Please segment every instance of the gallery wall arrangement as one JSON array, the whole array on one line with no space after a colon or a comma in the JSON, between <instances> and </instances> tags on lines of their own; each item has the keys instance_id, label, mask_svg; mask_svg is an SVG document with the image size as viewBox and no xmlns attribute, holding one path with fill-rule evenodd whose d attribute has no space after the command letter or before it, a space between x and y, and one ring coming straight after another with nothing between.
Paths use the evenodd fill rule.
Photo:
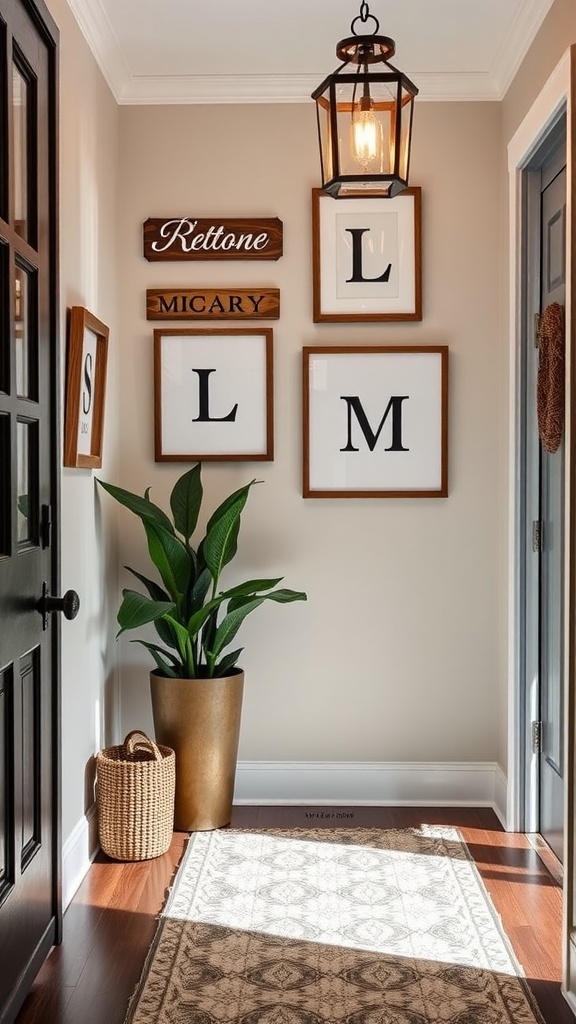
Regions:
<instances>
[{"instance_id":1,"label":"gallery wall arrangement","mask_svg":"<svg viewBox=\"0 0 576 1024\"><path fill-rule=\"evenodd\" d=\"M307 498L447 497L448 488L448 346L363 345L357 332L353 344L305 346L302 351L302 497ZM236 287L216 282L204 287L151 287L146 290L146 318L151 321L201 321L206 327L159 327L154 330L154 455L156 461L271 461L274 457L274 421L273 330L268 327L213 327L219 322L277 320L280 316L280 288L267 286ZM313 323L355 323L422 321L422 189L409 187L390 199L368 196L336 199L320 189L312 189L311 215ZM147 219L143 225L143 256L147 261L278 260L283 254L283 223L277 218L175 216ZM75 306L70 316L64 465L89 468L101 466L108 328L84 308Z\"/></svg>"}]
</instances>

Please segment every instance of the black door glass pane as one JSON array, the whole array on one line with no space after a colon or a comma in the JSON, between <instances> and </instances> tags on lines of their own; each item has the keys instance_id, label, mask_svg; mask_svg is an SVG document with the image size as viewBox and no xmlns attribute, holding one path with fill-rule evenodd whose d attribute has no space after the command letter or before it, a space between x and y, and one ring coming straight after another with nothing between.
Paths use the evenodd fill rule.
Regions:
<instances>
[{"instance_id":1,"label":"black door glass pane","mask_svg":"<svg viewBox=\"0 0 576 1024\"><path fill-rule=\"evenodd\" d=\"M14 330L16 373L16 387L18 396L36 400L38 396L37 371L37 333L34 327L37 323L36 308L36 276L18 263L15 268L14 317Z\"/></svg>"},{"instance_id":2,"label":"black door glass pane","mask_svg":"<svg viewBox=\"0 0 576 1024\"><path fill-rule=\"evenodd\" d=\"M14 62L12 68L12 103L13 125L13 164L12 168L14 187L14 210L15 228L18 234L24 238L28 238L28 187L29 177L28 154L29 122L29 88L28 83Z\"/></svg>"},{"instance_id":3,"label":"black door glass pane","mask_svg":"<svg viewBox=\"0 0 576 1024\"><path fill-rule=\"evenodd\" d=\"M9 296L10 292L9 285L9 250L7 244L0 242L0 393L10 394L10 362L9 327L10 321Z\"/></svg>"},{"instance_id":4,"label":"black door glass pane","mask_svg":"<svg viewBox=\"0 0 576 1024\"><path fill-rule=\"evenodd\" d=\"M36 422L18 421L17 426L17 540L19 545L28 545L37 543L38 527L38 451L37 438L38 434Z\"/></svg>"},{"instance_id":5,"label":"black door glass pane","mask_svg":"<svg viewBox=\"0 0 576 1024\"><path fill-rule=\"evenodd\" d=\"M14 816L7 795L14 789L14 773L12 753L13 749L13 740L11 723L13 718L13 666L9 665L0 669L0 901L4 898L13 883Z\"/></svg>"},{"instance_id":6,"label":"black door glass pane","mask_svg":"<svg viewBox=\"0 0 576 1024\"><path fill-rule=\"evenodd\" d=\"M27 310L28 296L27 277L21 268L17 267L15 273L15 287L14 310L15 334L16 381L17 395L22 396L28 396L29 371L28 336Z\"/></svg>"},{"instance_id":7,"label":"black door glass pane","mask_svg":"<svg viewBox=\"0 0 576 1024\"><path fill-rule=\"evenodd\" d=\"M0 76L0 218L8 222L8 190L9 168L8 125L8 108L6 92L7 86L6 76L4 72ZM7 43L6 34L6 25L0 18L0 54L5 55Z\"/></svg>"},{"instance_id":8,"label":"black door glass pane","mask_svg":"<svg viewBox=\"0 0 576 1024\"><path fill-rule=\"evenodd\" d=\"M11 551L11 503L9 482L11 478L10 440L10 414L0 414L0 479L2 483L0 490L0 557L9 555Z\"/></svg>"}]
</instances>

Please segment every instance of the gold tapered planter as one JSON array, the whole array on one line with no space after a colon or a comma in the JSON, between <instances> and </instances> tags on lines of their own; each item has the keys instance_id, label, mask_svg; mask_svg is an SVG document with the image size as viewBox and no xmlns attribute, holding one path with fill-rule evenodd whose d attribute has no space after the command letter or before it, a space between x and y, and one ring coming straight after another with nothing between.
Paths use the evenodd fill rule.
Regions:
<instances>
[{"instance_id":1,"label":"gold tapered planter","mask_svg":"<svg viewBox=\"0 0 576 1024\"><path fill-rule=\"evenodd\" d=\"M244 672L236 670L227 677L210 679L169 679L152 672L150 678L153 716L156 742L174 749L176 757L176 771L174 827L178 831L200 831L214 829L229 823L231 818L244 680Z\"/></svg>"}]
</instances>

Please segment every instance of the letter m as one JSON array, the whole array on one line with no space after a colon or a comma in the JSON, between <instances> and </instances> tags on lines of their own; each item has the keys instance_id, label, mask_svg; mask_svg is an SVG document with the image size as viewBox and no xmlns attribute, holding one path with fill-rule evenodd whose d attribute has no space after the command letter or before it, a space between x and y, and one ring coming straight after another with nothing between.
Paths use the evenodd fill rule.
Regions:
<instances>
[{"instance_id":1,"label":"letter m","mask_svg":"<svg viewBox=\"0 0 576 1024\"><path fill-rule=\"evenodd\" d=\"M386 451L409 451L402 443L402 403L410 396L392 396L376 431L374 433L358 396L339 396L347 405L347 444L339 451L360 451L353 445L352 436L353 413L371 452L374 450L383 427L390 414L392 418L392 442Z\"/></svg>"},{"instance_id":2,"label":"letter m","mask_svg":"<svg viewBox=\"0 0 576 1024\"><path fill-rule=\"evenodd\" d=\"M165 313L171 313L169 312L178 313L177 303L179 297L175 294L169 303L163 295L159 295L159 311Z\"/></svg>"}]
</instances>

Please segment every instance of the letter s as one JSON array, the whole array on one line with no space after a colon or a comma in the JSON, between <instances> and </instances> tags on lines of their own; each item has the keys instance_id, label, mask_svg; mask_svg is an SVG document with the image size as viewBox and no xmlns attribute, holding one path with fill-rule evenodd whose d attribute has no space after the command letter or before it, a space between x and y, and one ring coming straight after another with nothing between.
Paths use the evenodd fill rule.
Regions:
<instances>
[{"instance_id":1,"label":"letter s","mask_svg":"<svg viewBox=\"0 0 576 1024\"><path fill-rule=\"evenodd\" d=\"M92 387L93 383L92 376L92 353L87 353L84 363L84 387L82 393L82 408L84 415L88 415L90 411L92 402Z\"/></svg>"}]
</instances>

